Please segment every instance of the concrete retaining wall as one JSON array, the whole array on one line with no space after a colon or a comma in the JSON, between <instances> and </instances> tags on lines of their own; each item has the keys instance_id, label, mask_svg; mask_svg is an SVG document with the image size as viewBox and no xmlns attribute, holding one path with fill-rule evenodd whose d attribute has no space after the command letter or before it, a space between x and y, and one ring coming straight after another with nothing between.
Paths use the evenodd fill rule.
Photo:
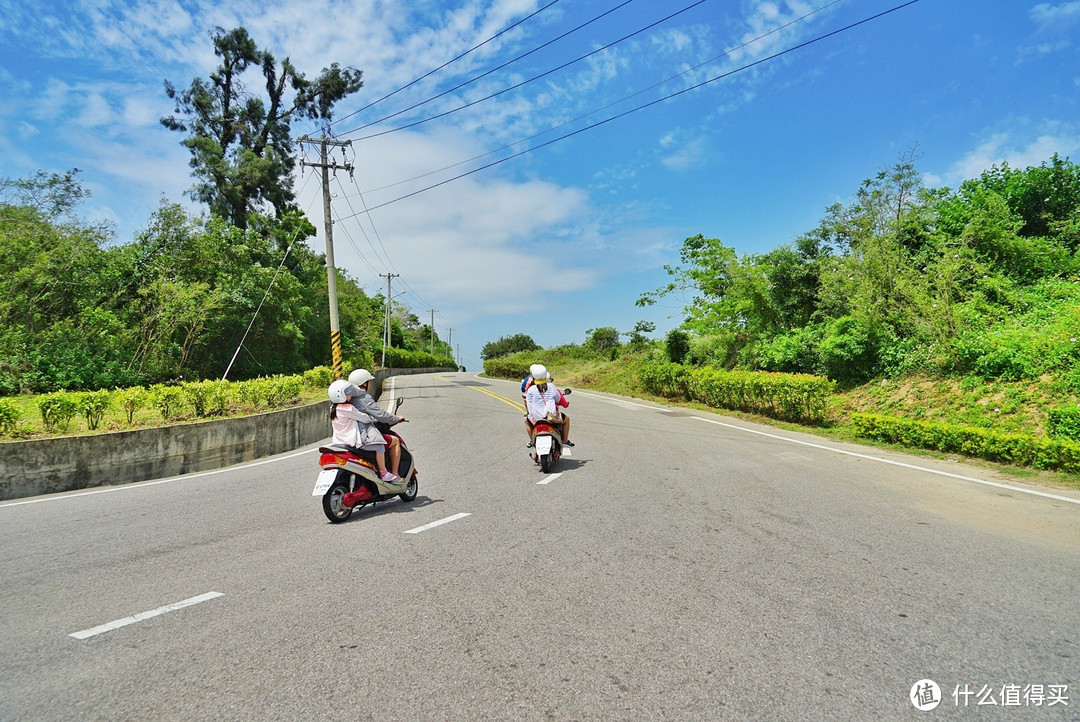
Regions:
<instances>
[{"instance_id":1,"label":"concrete retaining wall","mask_svg":"<svg viewBox=\"0 0 1080 722\"><path fill-rule=\"evenodd\" d=\"M122 484L215 469L298 448L328 438L331 434L327 402L323 402L250 416L121 432L0 443L0 500L73 490L97 486ZM444 371L448 369L384 370L375 372L379 392L382 383L388 376Z\"/></svg>"}]
</instances>

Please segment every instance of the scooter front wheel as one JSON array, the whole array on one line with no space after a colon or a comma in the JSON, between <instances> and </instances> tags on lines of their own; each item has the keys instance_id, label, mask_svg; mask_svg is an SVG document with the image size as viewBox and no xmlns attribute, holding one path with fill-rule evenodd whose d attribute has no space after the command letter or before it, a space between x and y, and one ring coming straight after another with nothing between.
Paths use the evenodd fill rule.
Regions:
<instances>
[{"instance_id":1,"label":"scooter front wheel","mask_svg":"<svg viewBox=\"0 0 1080 722\"><path fill-rule=\"evenodd\" d=\"M340 523L345 521L351 516L353 508L344 506L344 497L349 491L349 486L347 481L339 480L334 482L324 495L322 499L322 504L325 515L331 523Z\"/></svg>"}]
</instances>

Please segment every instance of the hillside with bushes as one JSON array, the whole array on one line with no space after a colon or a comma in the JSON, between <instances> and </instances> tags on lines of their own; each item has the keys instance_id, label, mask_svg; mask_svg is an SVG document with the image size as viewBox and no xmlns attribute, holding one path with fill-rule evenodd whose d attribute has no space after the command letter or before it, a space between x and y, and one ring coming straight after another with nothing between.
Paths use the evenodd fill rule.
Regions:
<instances>
[{"instance_id":1,"label":"hillside with bushes","mask_svg":"<svg viewBox=\"0 0 1080 722\"><path fill-rule=\"evenodd\" d=\"M488 374L519 379L537 359L553 368L558 381L634 395L649 395L818 425L822 430L1046 469L1080 471L1080 167L1056 155L1044 163L1021 170L999 165L953 189L926 187L910 155L864 182L850 203L831 206L818 227L767 253L740 255L718 239L697 235L683 241L678 265L666 266L671 283L640 296L643 307L665 297L683 300L685 321L663 339L638 338L623 345L592 333L583 344L486 360ZM812 386L811 377L831 386L827 402L814 401L816 411L794 413L782 398Z\"/></svg>"}]
</instances>

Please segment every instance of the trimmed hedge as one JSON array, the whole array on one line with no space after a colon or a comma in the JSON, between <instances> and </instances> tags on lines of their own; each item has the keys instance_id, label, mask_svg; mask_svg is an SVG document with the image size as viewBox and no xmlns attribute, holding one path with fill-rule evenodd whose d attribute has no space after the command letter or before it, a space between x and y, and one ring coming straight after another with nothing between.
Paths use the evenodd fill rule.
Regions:
<instances>
[{"instance_id":1,"label":"trimmed hedge","mask_svg":"<svg viewBox=\"0 0 1080 722\"><path fill-rule=\"evenodd\" d=\"M1080 472L1080 442L1019 434L1003 434L988 429L932 422L910 420L872 414L854 413L851 418L852 427L858 436L886 442L953 453L958 453L991 461L1071 473Z\"/></svg>"},{"instance_id":2,"label":"trimmed hedge","mask_svg":"<svg viewBox=\"0 0 1080 722\"><path fill-rule=\"evenodd\" d=\"M385 364L387 368L395 369L410 368L458 368L455 360L449 356L434 354L422 351L411 351L394 348L386 348ZM376 358L381 359L381 354L376 354Z\"/></svg>"},{"instance_id":3,"label":"trimmed hedge","mask_svg":"<svg viewBox=\"0 0 1080 722\"><path fill-rule=\"evenodd\" d=\"M801 374L727 371L710 367L690 367L670 363L643 366L640 380L647 391L660 396L698 401L711 407L750 412L788 421L819 423L824 419L828 400L835 387L835 383L823 377Z\"/></svg>"},{"instance_id":4,"label":"trimmed hedge","mask_svg":"<svg viewBox=\"0 0 1080 722\"><path fill-rule=\"evenodd\" d=\"M483 361L484 373L491 377L519 380L529 375L530 371L528 362L518 360L516 361L511 357L500 357Z\"/></svg>"}]
</instances>

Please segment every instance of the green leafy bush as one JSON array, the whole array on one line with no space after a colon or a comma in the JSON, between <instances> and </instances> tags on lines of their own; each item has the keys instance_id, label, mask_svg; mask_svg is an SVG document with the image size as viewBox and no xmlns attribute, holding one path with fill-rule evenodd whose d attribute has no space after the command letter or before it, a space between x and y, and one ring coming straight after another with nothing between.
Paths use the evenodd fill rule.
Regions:
<instances>
[{"instance_id":1,"label":"green leafy bush","mask_svg":"<svg viewBox=\"0 0 1080 722\"><path fill-rule=\"evenodd\" d=\"M7 434L12 432L16 426L20 416L18 409L11 402L4 399L0 399L0 433Z\"/></svg>"},{"instance_id":2,"label":"green leafy bush","mask_svg":"<svg viewBox=\"0 0 1080 722\"><path fill-rule=\"evenodd\" d=\"M687 400L691 398L689 389L690 379L690 368L676 363L666 363L668 364L647 365L643 366L640 372L641 383L648 392L667 398L674 398Z\"/></svg>"},{"instance_id":3,"label":"green leafy bush","mask_svg":"<svg viewBox=\"0 0 1080 722\"><path fill-rule=\"evenodd\" d=\"M673 363L678 364L684 363L683 362L690 350L690 342L689 335L683 330L677 328L671 330L667 335L665 341L668 359Z\"/></svg>"},{"instance_id":4,"label":"green leafy bush","mask_svg":"<svg viewBox=\"0 0 1080 722\"><path fill-rule=\"evenodd\" d=\"M327 387L334 381L333 371L330 367L324 366L319 366L304 372L303 377L305 384L314 388Z\"/></svg>"},{"instance_id":5,"label":"green leafy bush","mask_svg":"<svg viewBox=\"0 0 1080 722\"><path fill-rule=\"evenodd\" d=\"M149 396L151 404L159 410L163 420L170 421L179 416L184 396L181 387L156 384L150 387Z\"/></svg>"},{"instance_id":6,"label":"green leafy bush","mask_svg":"<svg viewBox=\"0 0 1080 722\"><path fill-rule=\"evenodd\" d=\"M249 409L256 410L260 408L265 402L266 396L264 389L265 383L263 379L254 379L235 383L232 388L232 392L235 399Z\"/></svg>"},{"instance_id":7,"label":"green leafy bush","mask_svg":"<svg viewBox=\"0 0 1080 722\"><path fill-rule=\"evenodd\" d=\"M79 411L86 418L87 428L92 431L98 428L105 413L112 405L111 393L106 390L90 391L73 394Z\"/></svg>"},{"instance_id":8,"label":"green leafy bush","mask_svg":"<svg viewBox=\"0 0 1080 722\"><path fill-rule=\"evenodd\" d=\"M182 384L181 388L184 398L198 417L204 417L223 414L228 403L230 382L221 380L205 380L198 382L189 382Z\"/></svg>"},{"instance_id":9,"label":"green leafy bush","mask_svg":"<svg viewBox=\"0 0 1080 722\"><path fill-rule=\"evenodd\" d=\"M696 368L673 364L644 365L640 373L642 383L647 390L660 396L698 401L712 407L743 411L794 421L821 422L824 418L828 399L835 387L834 381L812 375L725 371L710 367Z\"/></svg>"},{"instance_id":10,"label":"green leafy bush","mask_svg":"<svg viewBox=\"0 0 1080 722\"><path fill-rule=\"evenodd\" d=\"M386 351L385 364L386 368L458 368L453 358L421 351L411 351L389 347Z\"/></svg>"},{"instance_id":11,"label":"green leafy bush","mask_svg":"<svg viewBox=\"0 0 1080 722\"><path fill-rule=\"evenodd\" d=\"M150 395L146 388L141 386L135 386L116 390L114 394L126 414L127 424L131 427L136 412L145 407Z\"/></svg>"},{"instance_id":12,"label":"green leafy bush","mask_svg":"<svg viewBox=\"0 0 1080 722\"><path fill-rule=\"evenodd\" d=\"M510 357L500 357L487 360L483 362L485 374L496 378L517 379L521 379L529 374L529 362L525 360L523 356L514 356Z\"/></svg>"},{"instance_id":13,"label":"green leafy bush","mask_svg":"<svg viewBox=\"0 0 1080 722\"><path fill-rule=\"evenodd\" d=\"M263 391L266 404L271 407L285 406L296 401L303 391L304 385L302 376L275 376L265 379L260 379L263 383Z\"/></svg>"},{"instance_id":14,"label":"green leafy bush","mask_svg":"<svg viewBox=\"0 0 1080 722\"><path fill-rule=\"evenodd\" d=\"M1053 409L1048 412L1047 432L1050 437L1080 441L1080 408L1065 408L1063 409Z\"/></svg>"},{"instance_id":15,"label":"green leafy bush","mask_svg":"<svg viewBox=\"0 0 1080 722\"><path fill-rule=\"evenodd\" d=\"M72 394L65 392L55 392L44 396L39 400L38 405L46 431L67 431L71 421L79 412L78 404Z\"/></svg>"},{"instance_id":16,"label":"green leafy bush","mask_svg":"<svg viewBox=\"0 0 1080 722\"><path fill-rule=\"evenodd\" d=\"M872 414L855 413L851 417L852 428L858 436L886 442L953 453L1022 466L1073 473L1080 472L1080 444L1070 440L1062 440L1019 434L1002 434L988 429L931 422L924 422Z\"/></svg>"}]
</instances>

